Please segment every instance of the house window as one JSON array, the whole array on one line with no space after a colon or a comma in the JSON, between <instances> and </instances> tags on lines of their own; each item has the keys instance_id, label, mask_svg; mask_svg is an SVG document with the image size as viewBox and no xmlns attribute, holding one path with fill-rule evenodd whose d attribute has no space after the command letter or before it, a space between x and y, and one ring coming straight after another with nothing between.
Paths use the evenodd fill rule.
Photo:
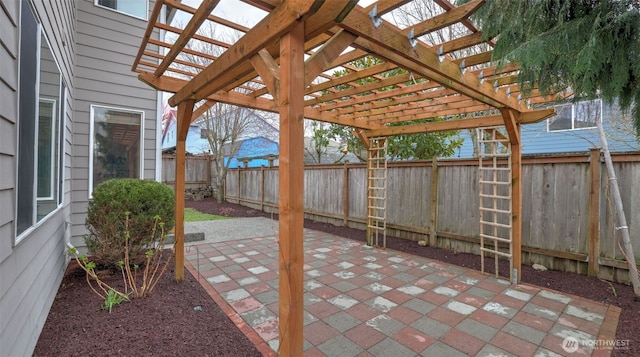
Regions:
<instances>
[{"instance_id":1,"label":"house window","mask_svg":"<svg viewBox=\"0 0 640 357\"><path fill-rule=\"evenodd\" d=\"M20 80L19 101L18 136L17 204L16 231L18 236L52 213L62 202L62 188L64 127L63 123L65 90L60 71L41 27L27 1L23 0L21 4L19 75Z\"/></svg>"},{"instance_id":2,"label":"house window","mask_svg":"<svg viewBox=\"0 0 640 357\"><path fill-rule=\"evenodd\" d=\"M130 15L136 17L146 20L148 10L147 6L148 4L148 0L95 0L95 5L103 7Z\"/></svg>"},{"instance_id":3,"label":"house window","mask_svg":"<svg viewBox=\"0 0 640 357\"><path fill-rule=\"evenodd\" d=\"M208 139L209 135L209 133L208 129L202 128L200 128L200 138L203 139Z\"/></svg>"},{"instance_id":4,"label":"house window","mask_svg":"<svg viewBox=\"0 0 640 357\"><path fill-rule=\"evenodd\" d=\"M592 128L596 127L596 122L601 116L602 109L601 100L594 100L590 101L585 101L574 104L567 104L555 107L557 115L554 117L548 120L548 131L551 132L556 131L575 130Z\"/></svg>"},{"instance_id":5,"label":"house window","mask_svg":"<svg viewBox=\"0 0 640 357\"><path fill-rule=\"evenodd\" d=\"M141 147L143 130L144 112L133 110L95 106L91 106L91 126L90 177L90 191L100 183L113 178L141 178L141 172L142 152Z\"/></svg>"}]
</instances>

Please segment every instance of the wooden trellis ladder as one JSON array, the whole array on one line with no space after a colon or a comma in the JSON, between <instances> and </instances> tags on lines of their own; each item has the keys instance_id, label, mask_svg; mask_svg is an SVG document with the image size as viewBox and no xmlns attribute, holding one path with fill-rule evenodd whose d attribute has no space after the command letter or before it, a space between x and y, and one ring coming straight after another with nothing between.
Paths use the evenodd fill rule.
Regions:
<instances>
[{"instance_id":1,"label":"wooden trellis ladder","mask_svg":"<svg viewBox=\"0 0 640 357\"><path fill-rule=\"evenodd\" d=\"M387 181L387 142L385 137L370 138L368 152L367 169L368 185L367 216L368 214L367 244L380 247L380 238L382 238L382 246L386 249L386 203Z\"/></svg>"},{"instance_id":2,"label":"wooden trellis ladder","mask_svg":"<svg viewBox=\"0 0 640 357\"><path fill-rule=\"evenodd\" d=\"M513 280L512 201L511 170L512 166L511 157L511 145L506 135L501 132L499 127L491 127L478 129L479 157L479 200L481 271L485 273L485 254L493 255L495 262L495 273L497 278L499 273L499 257L509 258L510 266L509 273L511 282Z\"/></svg>"}]
</instances>

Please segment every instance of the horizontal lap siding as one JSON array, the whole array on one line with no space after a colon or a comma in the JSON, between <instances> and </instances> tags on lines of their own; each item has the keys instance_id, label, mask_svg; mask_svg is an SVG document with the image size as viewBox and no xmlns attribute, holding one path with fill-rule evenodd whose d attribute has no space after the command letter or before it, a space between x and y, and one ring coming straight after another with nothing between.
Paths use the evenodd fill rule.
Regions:
<instances>
[{"instance_id":1,"label":"horizontal lap siding","mask_svg":"<svg viewBox=\"0 0 640 357\"><path fill-rule=\"evenodd\" d=\"M66 112L64 116L64 166L63 205L31 230L15 245L15 177L17 170L16 148L17 144L18 95L17 91L18 73L18 30L20 1L10 0L0 0L0 196L0 284L0 310L2 314L0 321L0 353L9 356L26 356L32 353L62 278L63 272L67 264L65 249L69 234L66 223L70 218L71 183L72 127L73 93L75 61L75 34L76 14L74 1L34 1L34 7L66 85Z\"/></svg>"},{"instance_id":2,"label":"horizontal lap siding","mask_svg":"<svg viewBox=\"0 0 640 357\"><path fill-rule=\"evenodd\" d=\"M146 21L93 5L93 0L76 0L78 16L76 38L77 42L76 83L76 94L74 110L74 164L72 172L74 178L73 191L72 242L78 246L84 246L83 236L86 232L84 225L89 193L88 181L89 176L90 106L94 105L144 111L145 115L142 153L144 160L141 164L143 179L156 179L156 164L157 132L161 115L158 111L157 92L137 79L137 74L130 70L146 27ZM154 7L151 1L149 9ZM156 32L152 37L157 38Z\"/></svg>"}]
</instances>

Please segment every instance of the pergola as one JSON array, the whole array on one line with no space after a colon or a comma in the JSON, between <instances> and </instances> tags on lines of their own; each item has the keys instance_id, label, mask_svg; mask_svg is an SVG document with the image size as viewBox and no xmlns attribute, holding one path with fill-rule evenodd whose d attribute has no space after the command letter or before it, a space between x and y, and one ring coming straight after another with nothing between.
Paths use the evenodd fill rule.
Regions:
<instances>
[{"instance_id":1,"label":"pergola","mask_svg":"<svg viewBox=\"0 0 640 357\"><path fill-rule=\"evenodd\" d=\"M158 90L174 93L168 104L178 107L176 158L176 280L184 279L183 227L185 142L189 124L218 101L280 114L279 227L280 354L285 355L303 355L303 220L304 118L350 126L365 144L372 138L450 130L504 126L506 135L499 136L510 143L512 156L511 187L512 193L513 265L519 276L521 263L521 162L520 125L541 121L556 114L553 109L533 109L536 105L555 99L542 96L534 89L525 97L517 83L518 65L510 64L499 67L492 63L492 41L487 42L469 18L485 1L473 0L457 8L447 0L433 0L441 9L438 14L403 27L386 20L386 15L420 0L380 0L362 8L356 0L242 0L247 4L265 11L267 15L251 29L211 13L220 0L206 0L196 9L174 0L157 0L133 67L140 79ZM227 43L221 38L210 38L196 32L207 21L243 34L233 43ZM159 16L163 5L191 15L189 22L181 29L164 24ZM206 43L219 49L221 54L215 56L188 45L191 40ZM151 38L154 30L173 32L177 38L173 44ZM455 28L439 44L427 39L427 35L435 31ZM354 61L364 58L377 58L372 66L363 68L353 65ZM185 55L205 59L206 65L185 61ZM431 118L445 118L445 121L423 122ZM339 77L331 74L338 70L345 74ZM404 122L408 125L390 125Z\"/></svg>"}]
</instances>

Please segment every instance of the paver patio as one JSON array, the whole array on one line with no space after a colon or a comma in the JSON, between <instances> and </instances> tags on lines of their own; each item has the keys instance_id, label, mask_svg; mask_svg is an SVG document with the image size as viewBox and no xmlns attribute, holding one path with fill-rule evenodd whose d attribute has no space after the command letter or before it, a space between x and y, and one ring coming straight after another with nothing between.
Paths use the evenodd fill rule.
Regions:
<instances>
[{"instance_id":1,"label":"paver patio","mask_svg":"<svg viewBox=\"0 0 640 357\"><path fill-rule=\"evenodd\" d=\"M569 355L606 356L612 351L594 345L594 341L610 341L614 339L620 312L620 308L527 284L512 285L505 281L476 271L397 251L372 248L362 243L321 232L305 229L304 356L468 356L546 356ZM265 355L275 355L278 345L278 245L275 235L231 241L199 244L186 252L187 268L196 275L200 273L200 282L226 313Z\"/></svg>"}]
</instances>

